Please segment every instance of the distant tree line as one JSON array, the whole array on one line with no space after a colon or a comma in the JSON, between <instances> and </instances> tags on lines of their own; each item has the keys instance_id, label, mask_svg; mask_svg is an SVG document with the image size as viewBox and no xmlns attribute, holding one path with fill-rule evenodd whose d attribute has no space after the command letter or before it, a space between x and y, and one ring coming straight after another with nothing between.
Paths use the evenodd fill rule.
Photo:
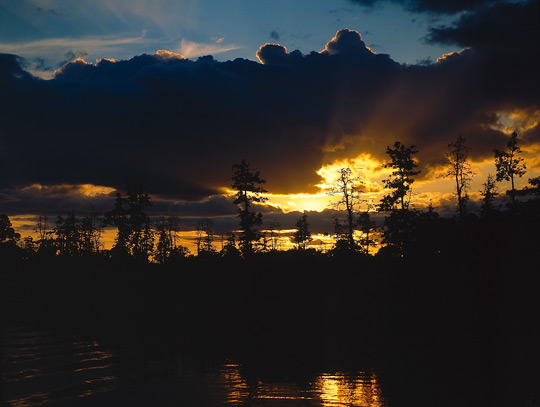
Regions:
<instances>
[{"instance_id":1,"label":"distant tree line","mask_svg":"<svg viewBox=\"0 0 540 407\"><path fill-rule=\"evenodd\" d=\"M462 238L465 228L488 231L503 223L521 224L515 220L520 218L523 224L538 222L540 210L540 177L529 179L529 186L516 190L515 178L523 176L526 172L515 131L503 150L494 150L496 174L489 174L480 193L482 198L480 212L477 216L468 210L470 181L474 175L468 158L470 149L461 135L448 144L446 170L439 175L455 181L456 218L442 219L430 204L426 210L411 209L412 186L420 173L415 155L419 152L414 145L408 147L397 141L385 151L389 158L382 166L392 171L383 182L386 193L378 204L368 203L362 197L364 182L347 167L338 170L338 178L328 194L336 198L331 207L344 215L341 219L334 217L334 245L328 254L332 256L349 253L370 256L377 247L379 256L403 257L419 251L439 254ZM14 229L7 215L0 213L0 255L5 259L50 256L72 257L101 256L162 264L187 258L192 255L187 248L179 244L180 218L168 216L152 223L146 211L153 203L141 185L128 185L125 194L117 193L113 208L101 215L92 209L89 215L79 218L72 212L64 216L58 216L52 227L45 215L40 215L35 227L36 238L20 236ZM222 237L221 251L216 248L213 221L208 218L200 219L196 227L195 245L197 257L245 257L258 253L278 250L276 228L280 225L274 224L269 235L262 232L263 218L256 205L266 201L263 185L267 182L245 159L232 166L232 187L236 192L233 204L238 207L239 230L227 232L226 240ZM309 227L308 216L306 212L298 218L291 240L296 246L296 250L305 254L314 250L308 247L313 238ZM495 207L494 200L498 195L497 182L510 181L510 189L505 193L510 197L509 210L501 210ZM110 250L103 250L102 235L105 227L116 227L115 242ZM384 223L379 225L370 217L375 211L385 214Z\"/></svg>"}]
</instances>

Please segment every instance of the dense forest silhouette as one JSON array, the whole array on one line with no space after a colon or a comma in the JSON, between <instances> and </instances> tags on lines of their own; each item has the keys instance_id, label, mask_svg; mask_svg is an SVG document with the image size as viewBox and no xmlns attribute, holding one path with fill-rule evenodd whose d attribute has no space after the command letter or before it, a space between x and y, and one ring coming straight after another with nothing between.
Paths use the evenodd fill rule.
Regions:
<instances>
[{"instance_id":1,"label":"dense forest silhouette","mask_svg":"<svg viewBox=\"0 0 540 407\"><path fill-rule=\"evenodd\" d=\"M537 226L539 209L539 178L530 178L528 187L516 189L514 179L527 173L515 131L504 150L494 150L495 175L489 174L483 186L480 213L474 213L468 210L470 181L474 175L468 160L469 148L461 135L448 145L446 170L439 176L455 180L456 217L442 218L431 205L423 210L411 209L412 187L418 173L415 146L407 147L398 141L387 148L388 161L382 166L393 171L382 183L388 192L377 205L371 204L362 210L363 181L348 167L339 169L337 180L328 194L337 198L331 209L345 216L335 216L333 227L335 244L326 254L331 257L345 253L371 256L377 246L377 257L440 256L483 252L493 254L497 247L527 246L535 241L533 232ZM111 259L162 264L181 261L191 256L204 257L250 256L278 250L271 232L263 231L263 216L255 206L266 201L264 185L267 181L244 160L232 166L232 188L237 191L233 203L238 208L239 228L228 232L226 242L222 237L221 251L217 248L212 218L200 218L196 228L196 254L178 243L180 218L174 216L152 220L146 211L153 203L141 184L128 185L124 194L118 192L111 210L100 215L92 209L87 216L78 217L72 212L57 217L53 225L45 215L40 215L34 229L36 237L21 237L13 228L7 214L0 215L0 253L5 263L28 261L33 258L60 257L84 258L95 256ZM303 256L314 253L308 243L313 240L307 213L303 213L296 223L296 230L291 239ZM497 182L509 181L512 188L505 192L510 199L505 208L496 207ZM101 239L104 227L114 227L116 231L115 243L110 250L104 250ZM379 225L370 216L376 212L384 214L384 224Z\"/></svg>"},{"instance_id":2,"label":"dense forest silhouette","mask_svg":"<svg viewBox=\"0 0 540 407\"><path fill-rule=\"evenodd\" d=\"M526 174L514 133L506 149L494 152L498 171L483 184L481 212L468 211L469 168L465 140L461 137L449 144L447 176L456 181L456 216L444 219L431 206L424 210L411 209L411 189L417 174L416 147L397 143L387 148L388 160L384 165L393 171L385 183L387 194L375 210L385 214L384 225L377 225L369 216L374 211L359 211L363 183L344 167L331 193L338 197L335 209L347 215L334 221L336 245L326 252L310 249L309 218L305 212L298 220L293 238L296 249L279 250L261 235L262 217L255 204L264 201L264 178L244 160L232 167L232 186L237 192L234 203L238 208L239 230L230 232L222 250L215 249L211 219L201 219L197 226L197 253L191 254L177 242L178 218L162 218L153 224L145 211L153 203L141 185L128 185L125 194L118 193L110 211L100 216L93 212L81 219L71 213L57 218L53 229L42 215L36 225L38 239L21 239L6 215L0 215L2 318L9 324L31 323L72 330L121 348L130 346L138 352L174 352L178 344L207 353L231 356L241 361L255 378L274 374L276 369L323 369L329 359L345 366L359 361L382 367L382 383L398 394L397 398L414 400L415 405L434 405L412 393L411 381L426 383L426 394L446 394L449 377L465 377L460 390L436 405L459 405L524 406L540 402L540 374L535 370L540 360L537 344L540 338L539 263L540 198L538 178L530 179L528 187L517 190L512 182L506 207L496 207L497 184ZM105 252L99 240L105 224L118 229L114 246ZM374 256L370 250L376 243L381 247Z\"/></svg>"}]
</instances>

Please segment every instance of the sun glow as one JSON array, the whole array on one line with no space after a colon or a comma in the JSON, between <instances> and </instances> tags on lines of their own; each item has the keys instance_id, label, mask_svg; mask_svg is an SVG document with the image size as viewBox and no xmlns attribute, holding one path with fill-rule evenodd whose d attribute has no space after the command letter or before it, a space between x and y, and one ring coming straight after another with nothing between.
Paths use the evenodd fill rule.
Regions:
<instances>
[{"instance_id":1,"label":"sun glow","mask_svg":"<svg viewBox=\"0 0 540 407\"><path fill-rule=\"evenodd\" d=\"M363 183L363 188L364 192L376 193L382 191L382 184L381 180L387 176L391 171L382 167L383 163L368 153L363 153L354 158L339 160L333 162L325 165L320 168L316 173L322 178L322 182L317 185L322 191L326 191L330 190L337 180L339 176L339 169L347 167L353 169L353 176L359 177Z\"/></svg>"},{"instance_id":2,"label":"sun glow","mask_svg":"<svg viewBox=\"0 0 540 407\"><path fill-rule=\"evenodd\" d=\"M350 159L337 160L323 166L315 172L320 176L321 180L317 185L319 191L315 193L281 194L276 194L268 193L264 195L268 200L266 204L287 212L300 211L298 212L311 211L321 212L326 209L333 207L333 203L339 198L328 195L339 176L339 169L346 167L352 168L354 176L359 178L362 183L361 189L367 207L368 203L378 201L383 192L382 180L391 172L382 167L382 163L369 154L366 153ZM227 196L232 196L235 191L227 191Z\"/></svg>"},{"instance_id":3,"label":"sun glow","mask_svg":"<svg viewBox=\"0 0 540 407\"><path fill-rule=\"evenodd\" d=\"M356 157L338 160L325 164L316 172L321 179L317 186L320 191L310 194L306 193L294 194L264 194L268 199L266 204L287 213L309 211L321 212L330 208L337 198L327 195L339 177L339 169L347 167L353 169L353 176L358 177L362 183L361 190L361 197L364 201L362 210L373 208L388 191L384 189L384 185L382 181L390 175L391 170L382 167L383 163L368 153L364 153ZM423 209L431 204L436 210L445 207L453 207L455 198L455 180L441 177L446 168L442 165L423 169L424 177L416 180L411 189L411 208ZM488 157L480 161L471 161L471 168L473 175L468 186L468 192L471 200L479 200L482 186L489 174L494 175L496 171L493 158ZM540 144L531 144L522 147L522 156L527 167L527 173L524 177L515 180L517 188L521 188L526 185L528 179L539 175L540 163ZM498 185L501 191L506 190L507 186L504 182ZM234 191L227 191L231 196Z\"/></svg>"},{"instance_id":4,"label":"sun glow","mask_svg":"<svg viewBox=\"0 0 540 407\"><path fill-rule=\"evenodd\" d=\"M501 131L508 135L515 131L519 134L535 128L540 124L540 110L531 111L527 111L519 109L514 110L504 111L497 113L497 122L492 127L496 130Z\"/></svg>"},{"instance_id":5,"label":"sun glow","mask_svg":"<svg viewBox=\"0 0 540 407\"><path fill-rule=\"evenodd\" d=\"M322 180L316 185L320 191L313 194L267 194L268 200L267 204L287 212L298 211L315 211L320 212L331 207L336 198L327 195L339 177L339 169L347 167L353 169L353 176L358 177L362 183L361 190L361 197L364 201L361 211L373 208L388 191L384 189L383 180L390 175L391 169L382 168L383 163L368 153L365 153L353 158L337 160L322 166L316 172ZM411 191L411 207L421 209L431 204L435 208L447 206L452 206L455 199L455 180L441 177L444 170L444 165L434 168L427 168L422 171L429 171L424 178L418 179L413 185ZM494 160L490 157L481 161L471 162L471 169L474 174L471 178L468 190L470 197L474 200L480 198L479 192L489 173L495 174ZM522 148L522 155L527 166L527 175L521 179L516 179L516 186L522 187L526 185L527 179L538 175L540 145L528 145ZM500 184L501 190L506 188L506 185Z\"/></svg>"},{"instance_id":6,"label":"sun glow","mask_svg":"<svg viewBox=\"0 0 540 407\"><path fill-rule=\"evenodd\" d=\"M326 193L317 193L313 194L264 194L268 199L267 204L281 210L286 213L297 211L301 212L306 211L310 211L321 212L329 207L330 200Z\"/></svg>"}]
</instances>

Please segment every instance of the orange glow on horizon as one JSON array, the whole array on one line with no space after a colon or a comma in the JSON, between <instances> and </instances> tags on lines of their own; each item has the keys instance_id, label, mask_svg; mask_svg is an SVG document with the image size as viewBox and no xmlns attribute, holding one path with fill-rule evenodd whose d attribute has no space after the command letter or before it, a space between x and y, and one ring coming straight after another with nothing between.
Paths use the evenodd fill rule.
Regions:
<instances>
[{"instance_id":1,"label":"orange glow on horizon","mask_svg":"<svg viewBox=\"0 0 540 407\"><path fill-rule=\"evenodd\" d=\"M75 194L79 194L88 197L95 197L99 195L107 195L117 190L111 187L89 184L65 184L49 185L33 184L21 189L24 191L38 190L45 195L53 196Z\"/></svg>"},{"instance_id":2,"label":"orange glow on horizon","mask_svg":"<svg viewBox=\"0 0 540 407\"><path fill-rule=\"evenodd\" d=\"M281 210L286 213L298 211L299 212L309 211L316 212L320 212L333 207L333 204L340 198L327 195L339 177L338 170L345 167L352 168L354 176L359 178L362 182L362 198L366 201L363 210L367 210L368 205L378 201L384 192L382 184L382 180L389 175L390 171L382 167L382 163L369 154L365 153L351 159L347 159L337 160L331 163L323 165L316 173L321 177L321 182L315 186L320 190L315 193L301 193L279 194L267 193L263 195L269 200L264 204ZM228 189L226 196L233 196L235 191Z\"/></svg>"},{"instance_id":3,"label":"orange glow on horizon","mask_svg":"<svg viewBox=\"0 0 540 407\"><path fill-rule=\"evenodd\" d=\"M292 193L284 194L270 193L262 194L269 200L263 204L275 208L277 212L289 213L320 212L333 208L332 203L339 198L327 194L338 178L338 170L345 167L351 168L356 176L363 182L361 199L365 200L361 206L360 211L372 209L388 191L383 188L383 181L392 171L381 166L385 162L366 152L354 157L326 162L315 172L320 178L320 182L315 186L319 189L314 193ZM425 209L430 203L436 212L443 208L455 208L455 180L439 177L444 170L443 164L423 169L422 178L416 180L412 186L411 209ZM108 186L89 184L72 184L42 185L37 183L22 188L21 192L28 192L28 196L39 195L47 200L70 196L89 198L103 197L111 200L111 210L113 206L113 194L117 189ZM540 176L540 143L525 144L519 142L527 172L523 177L514 179L517 190L527 186L529 178ZM469 186L468 192L471 202L479 200L482 186L489 174L494 175L496 171L493 157L486 157L480 161L471 162L471 169L474 173ZM516 110L500 114L499 123L505 131L511 131L510 125L515 124L528 129L540 123L540 111L531 113ZM33 230L37 221L37 214L29 215L9 215L14 228L22 237L31 236L36 239L36 234ZM196 231L179 231L179 244L189 249L191 253L196 254ZM307 246L316 248L321 247L329 248L333 243L333 237L324 235L314 235L314 241ZM293 230L279 232L279 246L285 249L296 247L291 238ZM116 231L112 229L104 229L102 239L105 250L113 246ZM510 187L510 181L497 182L499 196L504 197L505 193ZM222 187L220 191L226 197L231 198L237 192L227 187ZM49 229L54 228L57 215L65 215L67 211L49 216ZM221 248L221 236L216 236L215 247L218 252ZM272 218L270 214L264 218L266 228L271 229L267 223L267 219ZM445 151L441 151L441 163ZM503 144L494 148L505 148Z\"/></svg>"},{"instance_id":4,"label":"orange glow on horizon","mask_svg":"<svg viewBox=\"0 0 540 407\"><path fill-rule=\"evenodd\" d=\"M367 210L368 206L376 205L388 191L383 188L382 180L388 177L392 170L381 167L383 163L368 153L364 153L353 158L336 160L331 163L323 165L316 173L321 177L321 182L317 185L319 192L312 194L265 194L268 199L267 205L275 207L287 212L322 211L332 207L332 203L336 198L326 195L338 178L338 170L345 167L352 168L354 176L358 177L363 182L361 198L365 200L364 207L360 210ZM438 167L429 169L430 173L428 177L416 180L412 187L411 207L422 209L431 204L435 207L451 204L455 199L455 180L440 177L446 168L442 165ZM496 174L494 160L490 157L478 162L471 161L471 169L474 174L469 185L468 192L472 200L480 199L480 192L488 174ZM524 177L515 179L517 189L525 186L530 178L540 175L540 143L522 147L522 156L527 167L527 173ZM506 182L498 183L499 190L503 193L508 187Z\"/></svg>"}]
</instances>

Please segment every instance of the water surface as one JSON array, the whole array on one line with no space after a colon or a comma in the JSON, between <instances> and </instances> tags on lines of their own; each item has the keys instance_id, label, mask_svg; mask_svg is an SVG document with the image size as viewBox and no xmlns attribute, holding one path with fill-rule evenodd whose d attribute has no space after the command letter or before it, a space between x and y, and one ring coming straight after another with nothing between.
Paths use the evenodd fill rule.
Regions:
<instances>
[{"instance_id":1,"label":"water surface","mask_svg":"<svg viewBox=\"0 0 540 407\"><path fill-rule=\"evenodd\" d=\"M6 406L27 407L48 405L55 406L117 405L188 406L320 406L329 407L350 406L383 407L387 406L377 374L372 371L357 371L349 372L331 371L317 374L299 382L298 377L292 378L283 377L268 379L257 378L246 372L241 364L231 360L216 361L198 360L188 355L173 353L158 357L129 351L109 349L100 343L72 335L37 329L29 326L2 329L0 333L1 347L2 399Z\"/></svg>"}]
</instances>

